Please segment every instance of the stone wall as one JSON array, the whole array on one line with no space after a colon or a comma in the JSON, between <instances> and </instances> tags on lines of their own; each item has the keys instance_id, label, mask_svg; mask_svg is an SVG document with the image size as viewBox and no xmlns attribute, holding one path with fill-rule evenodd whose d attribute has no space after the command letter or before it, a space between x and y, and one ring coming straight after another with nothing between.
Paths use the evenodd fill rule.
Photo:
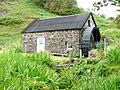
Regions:
<instances>
[{"instance_id":1,"label":"stone wall","mask_svg":"<svg viewBox=\"0 0 120 90\"><path fill-rule=\"evenodd\" d=\"M22 36L23 43L23 47L26 53L36 53L37 51L37 38L40 37L45 37L45 50L46 50L53 53L58 53L63 54L64 52L67 48L66 44L65 44L66 42L71 44L73 49L73 52L79 52L80 45L80 41L81 35L82 35L80 30L62 30L60 31L51 31L47 32L33 33L23 33Z\"/></svg>"}]
</instances>

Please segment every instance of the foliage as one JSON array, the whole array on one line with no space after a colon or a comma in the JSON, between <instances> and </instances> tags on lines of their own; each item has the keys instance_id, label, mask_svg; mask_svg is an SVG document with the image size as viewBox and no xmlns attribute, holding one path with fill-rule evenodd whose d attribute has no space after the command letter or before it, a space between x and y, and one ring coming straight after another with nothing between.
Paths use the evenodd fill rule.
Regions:
<instances>
[{"instance_id":1,"label":"foliage","mask_svg":"<svg viewBox=\"0 0 120 90\"><path fill-rule=\"evenodd\" d=\"M31 55L29 58L36 61L40 64L44 65L45 64L50 66L52 63L51 64L52 61L50 56L48 52L44 51L42 51L36 54Z\"/></svg>"},{"instance_id":2,"label":"foliage","mask_svg":"<svg viewBox=\"0 0 120 90\"><path fill-rule=\"evenodd\" d=\"M76 83L72 89L73 90L119 90L119 86L120 86L118 82L120 81L120 78L118 77L116 78L115 76L114 78L112 77L108 79L103 78L89 77L84 77L84 76L78 81L77 85Z\"/></svg>"},{"instance_id":3,"label":"foliage","mask_svg":"<svg viewBox=\"0 0 120 90\"><path fill-rule=\"evenodd\" d=\"M80 54L78 53L70 53L69 56L71 58L80 58Z\"/></svg>"},{"instance_id":4,"label":"foliage","mask_svg":"<svg viewBox=\"0 0 120 90\"><path fill-rule=\"evenodd\" d=\"M113 5L116 6L120 5L120 0L100 0L102 1L97 1L93 3L93 6L97 9L95 10L100 10L100 8L105 7L109 5Z\"/></svg>"},{"instance_id":5,"label":"foliage","mask_svg":"<svg viewBox=\"0 0 120 90\"><path fill-rule=\"evenodd\" d=\"M108 62L103 60L103 61L96 60L84 59L78 62L75 62L73 65L73 67L69 67L64 69L60 72L60 76L61 75L65 78L63 78L66 82L65 84L64 82L64 86L62 82L62 87L66 86L68 89L75 90L118 90L120 89L120 85L119 83L120 79L118 74L116 75L115 73L119 70L119 66L118 69L118 70L114 72L110 67L111 64L108 65ZM94 63L95 62L97 63Z\"/></svg>"},{"instance_id":6,"label":"foliage","mask_svg":"<svg viewBox=\"0 0 120 90\"><path fill-rule=\"evenodd\" d=\"M33 2L42 6L44 6L44 4L49 0L32 0Z\"/></svg>"},{"instance_id":7,"label":"foliage","mask_svg":"<svg viewBox=\"0 0 120 90\"><path fill-rule=\"evenodd\" d=\"M23 53L23 47L19 46L15 48L15 53Z\"/></svg>"},{"instance_id":8,"label":"foliage","mask_svg":"<svg viewBox=\"0 0 120 90\"><path fill-rule=\"evenodd\" d=\"M21 24L23 21L23 19L17 17L7 16L3 16L1 17L0 18L0 25L8 25L6 26L10 25Z\"/></svg>"},{"instance_id":9,"label":"foliage","mask_svg":"<svg viewBox=\"0 0 120 90\"><path fill-rule=\"evenodd\" d=\"M40 7L39 7L34 4L30 2L32 0L17 0L16 2L10 3L6 3L6 2L0 5L0 7L5 8L9 11L5 17L4 15L5 19L7 16L18 19L23 20L23 22L19 23L13 20L13 24L4 25L0 25L0 49L8 48L12 48L9 53L0 53L0 90L4 90L2 89L9 90L57 90L61 89L68 90L119 90L120 88L120 69L119 64L120 66L119 57L119 46L114 50L111 53L111 49L108 53L107 56L107 60L101 59L103 60L95 59L90 59L86 58L81 60L77 62L71 63L74 65L71 67L64 67L58 72L55 70L58 68L51 68L54 67L51 57L48 53L44 52L41 52L37 54L25 54L20 52L22 52L21 43L21 30L31 22L33 20L32 19L28 17L39 18L43 18L54 17L58 15L49 12ZM115 25L112 20L107 20L103 18L96 16L95 17L98 27L99 27L102 34L102 35L106 35L106 37L108 37L113 40L113 38L116 42L120 41L120 31L116 29ZM43 3L47 0L41 0L42 3ZM67 14L69 13L69 10L66 10ZM14 45L14 43L16 43L19 45ZM71 56L75 56L76 58L76 54ZM36 1L40 1L40 0L36 0ZM61 5L60 2L59 5Z\"/></svg>"},{"instance_id":10,"label":"foliage","mask_svg":"<svg viewBox=\"0 0 120 90\"><path fill-rule=\"evenodd\" d=\"M107 29L112 29L110 28L115 29L116 27L116 26L113 20L106 19L102 17L97 17L99 16L94 15L94 17L96 20L96 22L98 26L100 29L100 31L104 31L102 32L109 30Z\"/></svg>"},{"instance_id":11,"label":"foliage","mask_svg":"<svg viewBox=\"0 0 120 90\"><path fill-rule=\"evenodd\" d=\"M6 53L0 54L0 73L0 88L1 90L6 89L15 90L19 89L23 90L28 89L42 89L47 88L44 90L49 89L53 89L57 88L58 80L59 82L60 78L58 78L58 74L53 70L47 67L46 65L48 65L48 59L50 59L47 53L46 52L42 52L36 55L25 55L9 52L11 53Z\"/></svg>"},{"instance_id":12,"label":"foliage","mask_svg":"<svg viewBox=\"0 0 120 90\"><path fill-rule=\"evenodd\" d=\"M76 4L77 4L75 0L31 0L34 2L40 5L41 5L46 9L52 12L60 15L64 15L77 14L83 12L83 9L79 9Z\"/></svg>"},{"instance_id":13,"label":"foliage","mask_svg":"<svg viewBox=\"0 0 120 90\"><path fill-rule=\"evenodd\" d=\"M103 49L102 50L104 49L104 45L103 42L101 42L97 44L97 49L99 50Z\"/></svg>"},{"instance_id":14,"label":"foliage","mask_svg":"<svg viewBox=\"0 0 120 90\"><path fill-rule=\"evenodd\" d=\"M35 5L31 2L28 1L30 0L18 0L12 1L12 2L8 0L8 1L5 2L0 4L0 10L1 8L3 9L7 9L8 11L6 15L4 16L0 16L0 20L3 20L1 21L0 22L0 47L1 49L5 49L7 45L7 49L9 46L10 48L14 46L12 45L16 46L13 44L20 44L17 46L20 46L17 48L21 49L19 47L21 47L21 31L35 18L45 18L58 16L54 14L47 11L42 8L39 7ZM41 15L42 13L42 17ZM16 52L18 52L17 50Z\"/></svg>"},{"instance_id":15,"label":"foliage","mask_svg":"<svg viewBox=\"0 0 120 90\"><path fill-rule=\"evenodd\" d=\"M120 44L120 30L118 29L107 29L109 30L101 31L102 36L106 38L108 40L106 40L109 45L109 46L120 47L119 42Z\"/></svg>"},{"instance_id":16,"label":"foliage","mask_svg":"<svg viewBox=\"0 0 120 90\"><path fill-rule=\"evenodd\" d=\"M107 55L108 60L112 63L115 64L120 64L120 48L112 48L114 49L110 49Z\"/></svg>"},{"instance_id":17,"label":"foliage","mask_svg":"<svg viewBox=\"0 0 120 90\"><path fill-rule=\"evenodd\" d=\"M115 23L116 23L118 28L120 29L120 15L118 15L115 21Z\"/></svg>"},{"instance_id":18,"label":"foliage","mask_svg":"<svg viewBox=\"0 0 120 90\"><path fill-rule=\"evenodd\" d=\"M8 47L7 50L7 52L16 53L23 53L23 48L19 43Z\"/></svg>"},{"instance_id":19,"label":"foliage","mask_svg":"<svg viewBox=\"0 0 120 90\"><path fill-rule=\"evenodd\" d=\"M10 52L11 53L6 53L0 54L0 89L2 90L3 88L6 89L32 89L39 90L37 89L44 90L57 90L61 89L78 90L88 90L86 89L93 90L119 90L120 88L119 80L120 82L119 74L119 70L120 68L118 67L110 66L113 64L109 63L108 64L109 60L105 60L89 59L82 59L82 60L78 62L74 62L72 67L64 67L58 72L56 71L57 67L55 68L51 68L51 66L53 66L52 61L50 55L46 52L41 52L37 54L25 54Z\"/></svg>"}]
</instances>

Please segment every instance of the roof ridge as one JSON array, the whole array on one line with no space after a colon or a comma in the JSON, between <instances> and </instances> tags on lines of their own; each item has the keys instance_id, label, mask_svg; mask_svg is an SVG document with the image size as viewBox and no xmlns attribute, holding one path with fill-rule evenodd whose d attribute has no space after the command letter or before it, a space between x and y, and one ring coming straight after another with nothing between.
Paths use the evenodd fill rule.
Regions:
<instances>
[{"instance_id":1,"label":"roof ridge","mask_svg":"<svg viewBox=\"0 0 120 90\"><path fill-rule=\"evenodd\" d=\"M25 27L21 33L23 33L32 25L38 20L36 19L35 19L26 27Z\"/></svg>"},{"instance_id":2,"label":"roof ridge","mask_svg":"<svg viewBox=\"0 0 120 90\"><path fill-rule=\"evenodd\" d=\"M91 15L93 14L90 12L89 13L85 13L72 15L65 16L52 18L44 19L40 20L42 19L37 19L32 21L32 23L27 26L22 32L22 33L29 32L36 32L40 31L38 32L44 31L48 31L52 30L50 31L57 30L64 30L68 29L66 30L73 29L82 29L86 22L90 16Z\"/></svg>"},{"instance_id":3,"label":"roof ridge","mask_svg":"<svg viewBox=\"0 0 120 90\"><path fill-rule=\"evenodd\" d=\"M79 15L83 15L88 14L89 15L93 12L88 12L86 13L87 12L83 13L77 14L64 16L60 16L48 18L43 19L45 18L41 19L38 18L38 20L42 21L43 20L48 20L52 19L65 18L75 16Z\"/></svg>"}]
</instances>

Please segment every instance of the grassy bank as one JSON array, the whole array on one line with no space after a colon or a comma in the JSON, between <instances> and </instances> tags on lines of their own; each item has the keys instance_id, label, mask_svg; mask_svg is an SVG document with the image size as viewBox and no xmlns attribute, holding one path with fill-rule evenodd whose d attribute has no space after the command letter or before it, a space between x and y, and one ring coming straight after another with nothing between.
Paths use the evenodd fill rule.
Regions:
<instances>
[{"instance_id":1,"label":"grassy bank","mask_svg":"<svg viewBox=\"0 0 120 90\"><path fill-rule=\"evenodd\" d=\"M58 15L49 12L41 7L39 6L37 6L29 0L6 0L6 1L0 4L0 8L1 10L5 10L8 12L5 15L0 17L0 33L1 31L0 36L0 49L5 48L5 45L11 45L17 43L18 46L22 45L21 44L21 33L20 33L33 19L38 18L46 18L55 17ZM102 34L102 35L106 35L107 37L107 35L108 34L104 33L105 32L113 31L114 33L114 30L118 31L118 29L116 29L116 26L112 20L106 20L106 19L101 17L95 16L95 19L98 26L99 27ZM111 33L107 33L110 34L109 37L111 34Z\"/></svg>"},{"instance_id":2,"label":"grassy bank","mask_svg":"<svg viewBox=\"0 0 120 90\"><path fill-rule=\"evenodd\" d=\"M6 89L4 90L57 90L61 89L68 90L119 90L120 88L120 66L119 68L120 62L120 49L113 49L108 52L107 57L106 59L83 59L77 62L71 63L74 65L71 67L64 67L60 68L56 67L55 62L53 62L51 55L50 55L46 52L41 52L37 54L26 55L21 53L16 53L12 52L0 54L0 89L2 90ZM111 54L112 52L112 56Z\"/></svg>"},{"instance_id":3,"label":"grassy bank","mask_svg":"<svg viewBox=\"0 0 120 90\"><path fill-rule=\"evenodd\" d=\"M21 44L21 32L33 19L38 18L48 18L57 16L57 15L50 13L42 8L41 8L37 6L36 6L28 0L20 0L14 1L16 0L10 1L12 0L5 0L7 1L0 4L0 9L5 10L7 10L7 13L3 16L0 17L0 33L1 31L0 36L0 49L5 48L5 45L9 46L8 45L8 44L11 45L17 44L19 47ZM16 23L19 22L21 23Z\"/></svg>"},{"instance_id":4,"label":"grassy bank","mask_svg":"<svg viewBox=\"0 0 120 90\"><path fill-rule=\"evenodd\" d=\"M64 59L68 59L66 58L56 57L52 56L47 53L42 52L38 54L27 54L19 53L23 51L22 50L21 32L33 19L38 18L45 18L56 17L57 15L49 12L42 8L37 6L30 2L30 0L8 0L5 2L0 4L0 9L6 9L7 13L3 16L0 17L0 90L60 90L113 90L120 90L120 42L119 44L120 38L120 32L116 27L116 26L112 20L108 20L101 17L95 16L96 21L102 35L102 37L106 37L108 42L109 46L113 48L108 52L107 53L107 57L105 58L86 58L81 60L77 62L71 63L69 63L74 65L71 67L66 67L60 68L56 67L56 64L60 62L64 63ZM9 51L8 50L9 48L13 48Z\"/></svg>"}]
</instances>

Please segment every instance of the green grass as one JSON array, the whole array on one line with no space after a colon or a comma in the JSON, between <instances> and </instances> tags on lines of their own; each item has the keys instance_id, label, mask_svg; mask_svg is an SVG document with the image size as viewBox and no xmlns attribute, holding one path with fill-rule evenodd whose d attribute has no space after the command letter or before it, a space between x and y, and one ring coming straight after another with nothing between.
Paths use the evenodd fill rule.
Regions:
<instances>
[{"instance_id":1,"label":"green grass","mask_svg":"<svg viewBox=\"0 0 120 90\"><path fill-rule=\"evenodd\" d=\"M21 45L21 32L33 19L38 18L46 18L55 17L58 15L49 12L41 7L36 5L29 0L6 0L6 2L1 4L0 5L0 9L6 9L8 13L1 17L3 20L4 16L6 20L2 21L2 24L0 24L0 50L6 45L10 44L11 46L16 43L17 45ZM98 26L100 29L102 36L107 35L106 32L108 32L112 30L114 33L114 30L119 31L116 28L116 26L112 20L107 20L105 19L94 15L96 21ZM17 22L18 24L14 24L16 23L16 21L20 21L18 20L23 20L23 22L19 23ZM111 37L112 34L110 32L109 36ZM6 22L6 25L3 25L3 23L5 24ZM11 25L9 24L14 23ZM7 18L10 17L10 19ZM119 36L119 35L120 34L116 35ZM1 18L0 21L1 23ZM17 17L17 20L16 19Z\"/></svg>"},{"instance_id":2,"label":"green grass","mask_svg":"<svg viewBox=\"0 0 120 90\"><path fill-rule=\"evenodd\" d=\"M36 55L37 54L29 55L25 55L9 52L11 53L1 54L0 55L0 86L0 90L27 90L33 89L35 90L42 89L44 90L53 88L51 89L53 89L57 88L57 84L60 79L59 77L58 79L58 75L55 71L48 67L49 66L51 65L50 57L47 53L43 52L40 53ZM44 89L45 88L47 89Z\"/></svg>"},{"instance_id":3,"label":"green grass","mask_svg":"<svg viewBox=\"0 0 120 90\"><path fill-rule=\"evenodd\" d=\"M38 18L43 18L54 17L57 15L48 12L48 11L45 10L41 7L37 6L34 4L29 1L31 0L20 0L14 1L14 0L10 2L10 0L6 0L6 3L3 3L1 6L1 8L7 9L8 11L7 16L16 16L16 15L24 18L25 17L30 17L30 16Z\"/></svg>"},{"instance_id":4,"label":"green grass","mask_svg":"<svg viewBox=\"0 0 120 90\"><path fill-rule=\"evenodd\" d=\"M62 90L60 89L67 90L119 90L120 88L120 68L118 63L117 65L109 63L109 60L88 59L84 59L78 62L73 63L73 67L69 67L57 68L52 60L53 56L52 58L47 52L41 52L37 54L28 54L16 53L12 51L13 52L9 52L1 54L0 55L0 90L6 89L11 90L26 90L24 89L33 90L39 90L37 89L44 90Z\"/></svg>"},{"instance_id":5,"label":"green grass","mask_svg":"<svg viewBox=\"0 0 120 90\"><path fill-rule=\"evenodd\" d=\"M1 20L0 22L5 23L5 25L0 24L0 49L2 49L6 45L10 44L11 46L15 44L20 45L21 45L21 32L33 19L38 18L48 18L57 16L57 15L50 13L42 8L41 8L37 6L36 6L28 0L19 0L15 1L8 0L4 3L0 4L0 9L7 9L8 13L4 16L1 16L0 18L4 18L5 17L9 20L5 22L5 20L3 21ZM22 19L24 21L19 24L16 24L8 25L9 23L11 24L10 20L11 21L13 21L13 23L16 19L15 20L13 19L17 17L18 19ZM9 17L13 17L9 19L8 18L8 16Z\"/></svg>"},{"instance_id":6,"label":"green grass","mask_svg":"<svg viewBox=\"0 0 120 90\"><path fill-rule=\"evenodd\" d=\"M42 52L38 54L23 54L22 51L21 31L35 18L48 18L57 16L57 15L49 12L40 7L35 5L28 0L9 0L4 3L0 4L0 9L6 9L9 11L8 12L4 17L0 17L1 18L5 20L2 22L2 26L0 23L0 90L60 90L113 90L120 90L120 57L119 53L120 43L119 44L120 38L120 33L119 29L116 28L116 26L112 20L107 20L103 18L96 16L95 17L97 24L100 29L101 33L103 37L107 37L107 39L111 44L112 47L117 47L114 49L110 50L107 54L107 58L97 59L98 58L92 59L82 59L81 61L73 63L73 67L68 67L58 68L53 64L60 63L65 63L63 62L69 58L63 57L50 56L47 52ZM18 20L23 20L23 22L19 23L14 20L17 16ZM10 21L8 17L12 18L10 19ZM8 49L11 48L10 50Z\"/></svg>"},{"instance_id":7,"label":"green grass","mask_svg":"<svg viewBox=\"0 0 120 90\"><path fill-rule=\"evenodd\" d=\"M96 16L95 14L94 17L96 21L97 26L100 28L100 31L109 31L109 29L116 29L116 25L114 21L115 20L104 19L106 18Z\"/></svg>"},{"instance_id":8,"label":"green grass","mask_svg":"<svg viewBox=\"0 0 120 90\"><path fill-rule=\"evenodd\" d=\"M109 50L108 55L107 54L108 60L111 62L109 63L116 64L120 64L120 48L111 48L113 49Z\"/></svg>"}]
</instances>

